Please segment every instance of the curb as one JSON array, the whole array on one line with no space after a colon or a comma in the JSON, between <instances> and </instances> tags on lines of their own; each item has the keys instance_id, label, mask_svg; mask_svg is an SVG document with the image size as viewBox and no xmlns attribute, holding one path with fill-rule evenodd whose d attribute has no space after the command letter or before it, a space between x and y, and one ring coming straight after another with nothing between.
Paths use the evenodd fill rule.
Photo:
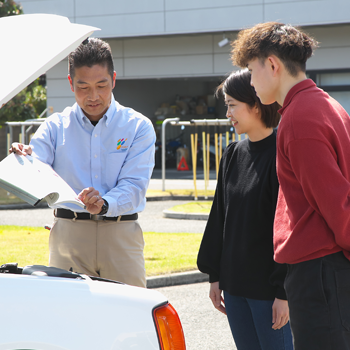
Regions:
<instances>
[{"instance_id":1,"label":"curb","mask_svg":"<svg viewBox=\"0 0 350 350\"><path fill-rule=\"evenodd\" d=\"M163 210L163 217L167 218L178 219L197 220L208 220L209 214L196 213L176 212L169 210Z\"/></svg>"},{"instance_id":2,"label":"curb","mask_svg":"<svg viewBox=\"0 0 350 350\"><path fill-rule=\"evenodd\" d=\"M180 285L190 284L204 282L209 282L209 276L197 270L193 271L179 273L175 273L166 275L150 277L147 278L147 289L166 287Z\"/></svg>"},{"instance_id":3,"label":"curb","mask_svg":"<svg viewBox=\"0 0 350 350\"><path fill-rule=\"evenodd\" d=\"M50 208L46 202L45 201L39 203L35 206L25 203L9 204L4 205L0 205L0 210L8 210L27 209L37 209Z\"/></svg>"}]
</instances>

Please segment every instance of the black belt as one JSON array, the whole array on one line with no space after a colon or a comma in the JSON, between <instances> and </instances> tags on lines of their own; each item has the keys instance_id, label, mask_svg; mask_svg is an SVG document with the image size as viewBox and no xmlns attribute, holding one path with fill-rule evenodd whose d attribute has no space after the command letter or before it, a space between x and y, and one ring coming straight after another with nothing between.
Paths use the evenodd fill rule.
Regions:
<instances>
[{"instance_id":1,"label":"black belt","mask_svg":"<svg viewBox=\"0 0 350 350\"><path fill-rule=\"evenodd\" d=\"M114 217L110 217L98 215L96 215L88 213L79 213L71 211L72 210L62 209L59 208L54 210L54 213L55 217L70 219L87 220L91 220L104 221L102 220L111 221L134 221L138 219L138 214L136 213L130 215L126 215Z\"/></svg>"}]
</instances>

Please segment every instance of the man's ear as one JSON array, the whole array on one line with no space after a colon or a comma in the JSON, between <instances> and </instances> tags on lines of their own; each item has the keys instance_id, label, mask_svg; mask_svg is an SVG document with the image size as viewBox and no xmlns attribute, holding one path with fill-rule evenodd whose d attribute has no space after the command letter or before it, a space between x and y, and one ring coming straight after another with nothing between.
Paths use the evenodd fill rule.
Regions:
<instances>
[{"instance_id":1,"label":"man's ear","mask_svg":"<svg viewBox=\"0 0 350 350\"><path fill-rule=\"evenodd\" d=\"M73 80L72 79L70 75L71 74L68 74L68 78L70 85L72 93L73 92L74 92Z\"/></svg>"},{"instance_id":2,"label":"man's ear","mask_svg":"<svg viewBox=\"0 0 350 350\"><path fill-rule=\"evenodd\" d=\"M276 76L281 70L281 66L282 64L280 60L277 56L274 55L270 55L266 60L265 64L268 64L271 72L274 75L272 76Z\"/></svg>"},{"instance_id":3,"label":"man's ear","mask_svg":"<svg viewBox=\"0 0 350 350\"><path fill-rule=\"evenodd\" d=\"M115 70L113 74L112 84L112 88L113 90L115 86L116 76L117 74Z\"/></svg>"}]
</instances>

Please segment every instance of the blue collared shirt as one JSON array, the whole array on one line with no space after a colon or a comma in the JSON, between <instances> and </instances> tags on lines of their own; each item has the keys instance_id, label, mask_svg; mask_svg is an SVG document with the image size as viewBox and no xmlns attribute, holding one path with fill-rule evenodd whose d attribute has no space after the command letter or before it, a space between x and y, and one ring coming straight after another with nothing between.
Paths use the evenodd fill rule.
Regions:
<instances>
[{"instance_id":1,"label":"blue collared shirt","mask_svg":"<svg viewBox=\"0 0 350 350\"><path fill-rule=\"evenodd\" d=\"M115 101L112 93L111 105L105 114L94 127L76 102L72 107L68 107L61 113L56 113L48 118L40 127L33 137L30 143L33 149L33 156L50 165L73 189L78 194L86 187L94 187L109 204L108 216L114 216L125 215L140 212L144 209L146 201L145 196L154 165L154 146L156 137L152 123L148 118L130 108L123 107ZM77 212L83 212L82 208L73 204L63 206Z\"/></svg>"}]
</instances>

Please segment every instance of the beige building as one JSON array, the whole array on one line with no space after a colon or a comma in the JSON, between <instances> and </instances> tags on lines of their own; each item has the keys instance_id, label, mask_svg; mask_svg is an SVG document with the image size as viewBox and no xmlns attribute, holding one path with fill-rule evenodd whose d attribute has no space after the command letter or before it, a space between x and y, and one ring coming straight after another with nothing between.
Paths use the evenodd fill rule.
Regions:
<instances>
[{"instance_id":1,"label":"beige building","mask_svg":"<svg viewBox=\"0 0 350 350\"><path fill-rule=\"evenodd\" d=\"M221 46L217 45L224 39L234 40L239 30L263 21L277 21L300 26L320 42L320 47L307 64L307 73L317 84L342 103L350 114L350 0L151 0L50 0L20 0L25 13L50 13L66 16L73 22L102 28L93 34L109 42L112 48L117 76L117 81L114 93L116 99L123 105L130 106L143 113L156 123L157 119L155 113L160 106L172 106L178 98L196 99L200 96L212 95L215 88L224 76L237 67L232 67L229 57L230 45ZM48 105L56 112L75 102L67 80L67 60L65 59L47 72L47 87ZM193 115L193 110L182 119L199 118L225 118L225 110L222 101L217 101L211 115ZM180 131L174 131L168 135L174 137ZM169 115L158 116L160 119Z\"/></svg>"},{"instance_id":2,"label":"beige building","mask_svg":"<svg viewBox=\"0 0 350 350\"><path fill-rule=\"evenodd\" d=\"M263 21L278 21L301 26L320 42L320 47L308 62L307 67L309 75L319 85L340 101L350 113L350 2L346 0L176 0L98 0L21 0L25 13L50 13L67 16L73 22L95 26L102 29L93 34L106 40L111 44L118 81L116 85L115 96L120 103L132 106L152 119L157 108L163 103L173 104L177 95L185 95L194 96L212 94L214 88L223 76L233 69L229 59L230 45L221 47L217 44L225 38L233 40L239 30ZM47 73L48 105L53 107L53 111L61 111L66 106L74 103L74 97L68 86L67 77L67 61L64 60ZM222 108L217 107L218 118L224 117Z\"/></svg>"}]
</instances>

